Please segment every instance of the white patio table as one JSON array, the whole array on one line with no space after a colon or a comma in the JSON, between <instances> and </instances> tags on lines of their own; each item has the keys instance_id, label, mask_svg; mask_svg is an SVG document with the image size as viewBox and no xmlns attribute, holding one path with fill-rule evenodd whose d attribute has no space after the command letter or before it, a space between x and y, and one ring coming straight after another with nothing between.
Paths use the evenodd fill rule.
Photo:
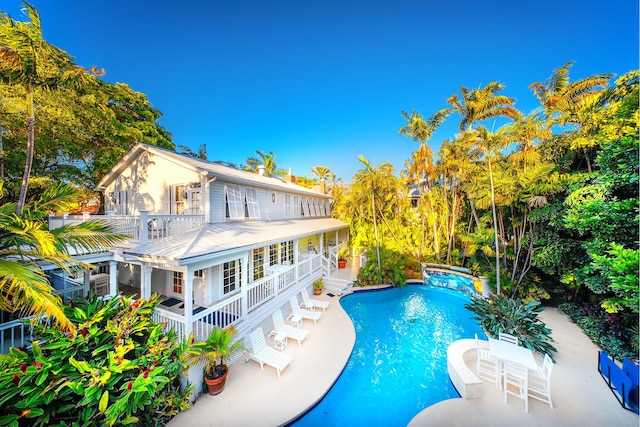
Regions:
<instances>
[{"instance_id":1,"label":"white patio table","mask_svg":"<svg viewBox=\"0 0 640 427\"><path fill-rule=\"evenodd\" d=\"M518 363L525 366L529 369L538 371L538 367L534 357L533 353L530 349L495 339L489 338L489 350L492 355L502 361L508 360L509 361Z\"/></svg>"}]
</instances>

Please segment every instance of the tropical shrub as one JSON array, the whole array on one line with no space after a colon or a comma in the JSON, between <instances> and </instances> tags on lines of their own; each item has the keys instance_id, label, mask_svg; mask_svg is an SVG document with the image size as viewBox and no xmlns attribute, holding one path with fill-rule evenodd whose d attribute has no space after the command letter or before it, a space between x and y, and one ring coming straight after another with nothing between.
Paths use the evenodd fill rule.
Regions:
<instances>
[{"instance_id":1,"label":"tropical shrub","mask_svg":"<svg viewBox=\"0 0 640 427\"><path fill-rule=\"evenodd\" d=\"M108 301L99 300L94 297L87 300L76 300L64 308L66 315L80 332L74 337L68 332L42 325L34 326L34 340L31 348L10 349L10 354L0 357L0 425L21 426L91 426L135 424L145 426L156 426L166 423L172 416L189 407L189 390L182 390L179 378L185 364L181 358L184 346L178 343L174 330L164 331L163 326L152 321L151 316L158 301L155 296L149 299L114 298Z\"/></svg>"},{"instance_id":2,"label":"tropical shrub","mask_svg":"<svg viewBox=\"0 0 640 427\"><path fill-rule=\"evenodd\" d=\"M373 286L383 284L398 286L402 286L406 285L407 274L406 270L407 266L411 264L411 256L384 248L380 248L380 268L378 268L377 253L375 248L371 248L366 253L367 262L361 269L358 274L358 279L357 283L362 286Z\"/></svg>"},{"instance_id":3,"label":"tropical shrub","mask_svg":"<svg viewBox=\"0 0 640 427\"><path fill-rule=\"evenodd\" d=\"M548 355L553 358L553 354L557 351L552 344L551 331L537 316L544 309L537 300L525 304L519 298L513 299L493 294L488 299L475 297L464 307L476 314L473 318L479 321L482 327L492 336L496 336L502 331L516 336L521 344L535 351Z\"/></svg>"},{"instance_id":4,"label":"tropical shrub","mask_svg":"<svg viewBox=\"0 0 640 427\"><path fill-rule=\"evenodd\" d=\"M599 347L605 350L613 357L620 360L625 357L637 358L638 352L638 325L636 316L626 316L621 313L607 313L599 304L568 302L558 305L558 310L564 313L583 330L586 335Z\"/></svg>"}]
</instances>

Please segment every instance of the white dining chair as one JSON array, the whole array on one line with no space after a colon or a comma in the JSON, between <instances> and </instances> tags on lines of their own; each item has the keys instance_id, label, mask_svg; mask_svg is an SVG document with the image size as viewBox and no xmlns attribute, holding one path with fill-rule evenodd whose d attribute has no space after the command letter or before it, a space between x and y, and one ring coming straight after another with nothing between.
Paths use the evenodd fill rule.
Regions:
<instances>
[{"instance_id":1,"label":"white dining chair","mask_svg":"<svg viewBox=\"0 0 640 427\"><path fill-rule=\"evenodd\" d=\"M518 345L518 339L516 336L506 333L502 333L501 331L498 336L499 341L501 341L508 342L513 344Z\"/></svg>"},{"instance_id":2,"label":"white dining chair","mask_svg":"<svg viewBox=\"0 0 640 427\"><path fill-rule=\"evenodd\" d=\"M553 409L553 405L551 397L551 391L550 386L552 369L554 365L549 355L545 354L542 365L537 371L529 370L528 387L528 396L541 401L550 405L551 409Z\"/></svg>"},{"instance_id":3,"label":"white dining chair","mask_svg":"<svg viewBox=\"0 0 640 427\"><path fill-rule=\"evenodd\" d=\"M477 353L476 374L479 378L495 382L496 387L500 387L500 362L493 356L492 356L488 348L481 348L479 344L477 333L475 336Z\"/></svg>"},{"instance_id":4,"label":"white dining chair","mask_svg":"<svg viewBox=\"0 0 640 427\"><path fill-rule=\"evenodd\" d=\"M504 399L506 404L508 393L524 400L525 412L528 412L528 369L526 366L507 360L504 362L503 381Z\"/></svg>"}]
</instances>

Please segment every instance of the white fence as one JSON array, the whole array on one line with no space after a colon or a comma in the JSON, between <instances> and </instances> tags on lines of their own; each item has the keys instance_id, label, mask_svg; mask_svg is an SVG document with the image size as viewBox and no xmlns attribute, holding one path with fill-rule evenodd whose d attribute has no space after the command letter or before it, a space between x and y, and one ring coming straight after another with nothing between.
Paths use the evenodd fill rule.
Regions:
<instances>
[{"instance_id":1,"label":"white fence","mask_svg":"<svg viewBox=\"0 0 640 427\"><path fill-rule=\"evenodd\" d=\"M149 215L146 211L142 211L140 216L122 215L115 215L113 212L106 215L91 215L87 214L79 215L75 215L49 216L49 229L52 230L67 225L76 225L82 222L100 220L110 222L113 226L116 233L125 235L129 237L131 241L144 243L166 237L175 236L182 234L186 231L200 226L206 223L204 215Z\"/></svg>"}]
</instances>

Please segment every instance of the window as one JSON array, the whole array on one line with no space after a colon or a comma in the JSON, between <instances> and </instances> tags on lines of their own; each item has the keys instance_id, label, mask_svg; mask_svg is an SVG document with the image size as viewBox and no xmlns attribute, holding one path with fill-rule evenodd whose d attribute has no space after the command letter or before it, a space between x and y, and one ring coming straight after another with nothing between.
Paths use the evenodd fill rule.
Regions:
<instances>
[{"instance_id":1,"label":"window","mask_svg":"<svg viewBox=\"0 0 640 427\"><path fill-rule=\"evenodd\" d=\"M246 202L245 209L245 217L252 219L260 219L260 211L257 194L257 190L253 188L245 188L245 198Z\"/></svg>"},{"instance_id":2,"label":"window","mask_svg":"<svg viewBox=\"0 0 640 427\"><path fill-rule=\"evenodd\" d=\"M111 197L110 201L111 205L111 209L115 211L117 215L128 215L132 213L131 201L128 192L125 190L122 190L111 193Z\"/></svg>"},{"instance_id":3,"label":"window","mask_svg":"<svg viewBox=\"0 0 640 427\"><path fill-rule=\"evenodd\" d=\"M298 209L296 212L296 207L300 205L300 197L296 195L293 196L292 215L294 217L298 217L302 216L300 211Z\"/></svg>"},{"instance_id":4,"label":"window","mask_svg":"<svg viewBox=\"0 0 640 427\"><path fill-rule=\"evenodd\" d=\"M173 271L173 293L176 294L182 294L183 292L183 276L182 272Z\"/></svg>"},{"instance_id":5,"label":"window","mask_svg":"<svg viewBox=\"0 0 640 427\"><path fill-rule=\"evenodd\" d=\"M284 213L285 217L290 217L294 216L294 206L292 203L292 195L286 193L284 197L285 201L285 209Z\"/></svg>"},{"instance_id":6,"label":"window","mask_svg":"<svg viewBox=\"0 0 640 427\"><path fill-rule=\"evenodd\" d=\"M277 244L273 244L269 246L269 266L275 265L278 264L278 246Z\"/></svg>"},{"instance_id":7,"label":"window","mask_svg":"<svg viewBox=\"0 0 640 427\"><path fill-rule=\"evenodd\" d=\"M241 280L241 265L240 260L236 260L232 261L223 263L223 294L226 295L234 291L239 288Z\"/></svg>"},{"instance_id":8,"label":"window","mask_svg":"<svg viewBox=\"0 0 640 427\"><path fill-rule=\"evenodd\" d=\"M307 217L311 216L309 208L309 204L307 198L303 197L301 202L302 204L302 215Z\"/></svg>"},{"instance_id":9,"label":"window","mask_svg":"<svg viewBox=\"0 0 640 427\"><path fill-rule=\"evenodd\" d=\"M225 202L226 218L233 219L244 219L244 206L241 188L239 186L231 185L225 185Z\"/></svg>"},{"instance_id":10,"label":"window","mask_svg":"<svg viewBox=\"0 0 640 427\"><path fill-rule=\"evenodd\" d=\"M292 265L294 262L294 257L293 253L294 243L293 241L289 241L280 243L280 264L285 265Z\"/></svg>"},{"instance_id":11,"label":"window","mask_svg":"<svg viewBox=\"0 0 640 427\"><path fill-rule=\"evenodd\" d=\"M194 277L196 277L203 278L204 276L204 270L198 270L194 272Z\"/></svg>"},{"instance_id":12,"label":"window","mask_svg":"<svg viewBox=\"0 0 640 427\"><path fill-rule=\"evenodd\" d=\"M252 260L253 274L253 279L254 281L258 280L264 276L264 248L257 248L253 250Z\"/></svg>"},{"instance_id":13,"label":"window","mask_svg":"<svg viewBox=\"0 0 640 427\"><path fill-rule=\"evenodd\" d=\"M188 199L187 201L188 205L188 209L187 214L200 214L201 210L201 193L199 188L197 189L190 189L187 193Z\"/></svg>"},{"instance_id":14,"label":"window","mask_svg":"<svg viewBox=\"0 0 640 427\"><path fill-rule=\"evenodd\" d=\"M319 204L320 201L317 199L313 199L313 208L315 212L315 216L321 216Z\"/></svg>"},{"instance_id":15,"label":"window","mask_svg":"<svg viewBox=\"0 0 640 427\"><path fill-rule=\"evenodd\" d=\"M171 185L166 187L165 196L165 210L167 214L180 215L187 213L191 209L194 204L193 199L194 195L188 191L188 187L182 183L178 185ZM199 192L198 190L197 201L197 207L199 211Z\"/></svg>"}]
</instances>

